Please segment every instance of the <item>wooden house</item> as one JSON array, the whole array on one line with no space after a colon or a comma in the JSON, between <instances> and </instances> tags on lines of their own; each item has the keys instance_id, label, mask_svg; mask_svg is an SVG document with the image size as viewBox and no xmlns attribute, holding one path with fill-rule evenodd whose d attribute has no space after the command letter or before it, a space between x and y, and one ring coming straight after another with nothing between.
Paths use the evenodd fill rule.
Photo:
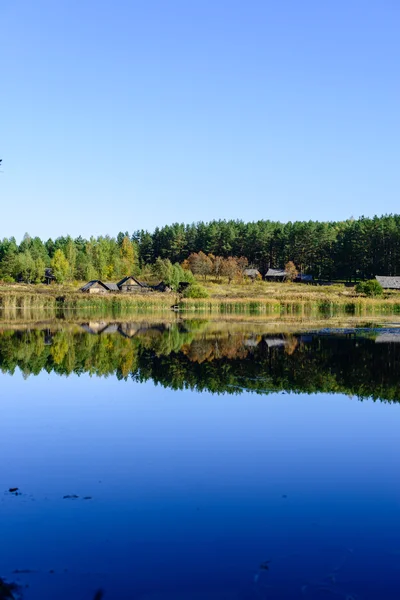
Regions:
<instances>
[{"instance_id":1,"label":"wooden house","mask_svg":"<svg viewBox=\"0 0 400 600\"><path fill-rule=\"evenodd\" d=\"M152 286L152 289L157 292L168 293L173 291L171 287L167 284L165 282L161 281L159 284ZM179 288L178 291L180 291Z\"/></svg>"},{"instance_id":2,"label":"wooden house","mask_svg":"<svg viewBox=\"0 0 400 600\"><path fill-rule=\"evenodd\" d=\"M400 277L398 276L376 276L376 279L384 289L389 289L400 290Z\"/></svg>"},{"instance_id":3,"label":"wooden house","mask_svg":"<svg viewBox=\"0 0 400 600\"><path fill-rule=\"evenodd\" d=\"M283 269L275 269L269 268L265 276L265 280L270 281L286 281L288 273ZM296 283L313 283L313 276L304 274L300 272L293 281Z\"/></svg>"},{"instance_id":4,"label":"wooden house","mask_svg":"<svg viewBox=\"0 0 400 600\"><path fill-rule=\"evenodd\" d=\"M92 294L103 294L111 292L118 292L119 290L116 284L110 283L105 283L99 280L92 280L83 286L80 290L82 292Z\"/></svg>"},{"instance_id":5,"label":"wooden house","mask_svg":"<svg viewBox=\"0 0 400 600\"><path fill-rule=\"evenodd\" d=\"M268 281L285 281L287 277L287 272L283 269L277 269L269 268L264 278Z\"/></svg>"},{"instance_id":6,"label":"wooden house","mask_svg":"<svg viewBox=\"0 0 400 600\"><path fill-rule=\"evenodd\" d=\"M46 283L48 285L55 281L55 277L53 274L53 270L50 268L45 268L44 279L44 283Z\"/></svg>"},{"instance_id":7,"label":"wooden house","mask_svg":"<svg viewBox=\"0 0 400 600\"><path fill-rule=\"evenodd\" d=\"M152 291L152 288L146 284L139 281L133 276L127 276L117 283L116 285L119 291L126 293L144 293Z\"/></svg>"},{"instance_id":8,"label":"wooden house","mask_svg":"<svg viewBox=\"0 0 400 600\"><path fill-rule=\"evenodd\" d=\"M259 271L257 269L253 268L248 268L243 271L243 275L248 278L254 281L258 279L261 279L261 275Z\"/></svg>"},{"instance_id":9,"label":"wooden house","mask_svg":"<svg viewBox=\"0 0 400 600\"><path fill-rule=\"evenodd\" d=\"M308 275L300 273L299 273L294 280L294 282L299 283L312 283L313 281L313 275Z\"/></svg>"}]
</instances>

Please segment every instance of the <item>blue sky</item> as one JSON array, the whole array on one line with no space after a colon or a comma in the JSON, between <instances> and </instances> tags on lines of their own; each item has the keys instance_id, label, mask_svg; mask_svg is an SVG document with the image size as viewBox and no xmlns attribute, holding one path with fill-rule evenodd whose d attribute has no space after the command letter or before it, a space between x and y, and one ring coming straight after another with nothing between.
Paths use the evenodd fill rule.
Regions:
<instances>
[{"instance_id":1,"label":"blue sky","mask_svg":"<svg viewBox=\"0 0 400 600\"><path fill-rule=\"evenodd\" d=\"M29 233L46 238L65 234L90 236L153 228L167 223L217 219L333 220L398 211L400 175L400 77L400 4L395 0L276 1L262 0L114 0L0 0L0 158L4 159L0 179L0 237Z\"/></svg>"}]
</instances>

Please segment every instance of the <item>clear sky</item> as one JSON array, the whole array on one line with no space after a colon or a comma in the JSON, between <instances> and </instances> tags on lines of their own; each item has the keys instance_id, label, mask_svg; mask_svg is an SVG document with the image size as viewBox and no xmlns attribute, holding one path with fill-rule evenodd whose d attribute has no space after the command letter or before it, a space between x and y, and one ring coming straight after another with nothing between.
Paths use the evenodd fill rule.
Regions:
<instances>
[{"instance_id":1,"label":"clear sky","mask_svg":"<svg viewBox=\"0 0 400 600\"><path fill-rule=\"evenodd\" d=\"M46 238L65 234L90 236L153 228L167 223L217 219L333 220L399 211L400 157L400 3L396 0L181 0L0 0L0 158L4 159L0 176L0 237L29 233Z\"/></svg>"}]
</instances>

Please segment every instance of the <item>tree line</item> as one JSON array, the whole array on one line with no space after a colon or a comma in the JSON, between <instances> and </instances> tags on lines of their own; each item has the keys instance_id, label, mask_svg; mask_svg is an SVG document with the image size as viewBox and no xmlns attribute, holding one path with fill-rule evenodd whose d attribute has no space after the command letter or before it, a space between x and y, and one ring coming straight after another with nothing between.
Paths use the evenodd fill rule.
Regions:
<instances>
[{"instance_id":1,"label":"tree line","mask_svg":"<svg viewBox=\"0 0 400 600\"><path fill-rule=\"evenodd\" d=\"M245 265L255 266L263 276L268 268L282 268L291 260L300 273L313 275L315 279L355 281L372 278L376 275L400 275L400 215L385 215L380 217L352 219L336 222L299 221L283 223L266 220L245 223L239 220L200 222L187 225L177 223L156 229L151 233L147 231L121 232L115 237L106 236L92 237L88 240L80 237L74 239L69 236L44 241L26 234L19 245L14 238L0 240L0 278L4 281L23 280L33 282L42 281L45 267L51 267L58 281L100 279L111 280L130 274L137 275L149 273L149 266L158 264L161 270L182 267L201 274L230 275L243 269ZM193 255L201 256L204 265L196 267Z\"/></svg>"}]
</instances>

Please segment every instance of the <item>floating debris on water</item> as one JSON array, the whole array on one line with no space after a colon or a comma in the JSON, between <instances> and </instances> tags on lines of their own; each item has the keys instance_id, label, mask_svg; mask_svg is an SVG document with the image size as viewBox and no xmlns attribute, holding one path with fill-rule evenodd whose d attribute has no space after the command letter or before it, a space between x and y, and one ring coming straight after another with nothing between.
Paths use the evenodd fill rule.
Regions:
<instances>
[{"instance_id":1,"label":"floating debris on water","mask_svg":"<svg viewBox=\"0 0 400 600\"><path fill-rule=\"evenodd\" d=\"M90 500L93 498L90 496L86 496L82 499L85 500Z\"/></svg>"},{"instance_id":2,"label":"floating debris on water","mask_svg":"<svg viewBox=\"0 0 400 600\"><path fill-rule=\"evenodd\" d=\"M80 497L77 495L73 494L71 495L67 495L63 496L63 499L77 499Z\"/></svg>"},{"instance_id":3,"label":"floating debris on water","mask_svg":"<svg viewBox=\"0 0 400 600\"><path fill-rule=\"evenodd\" d=\"M17 487L12 487L7 490L11 493L14 493L19 491L19 488Z\"/></svg>"}]
</instances>

